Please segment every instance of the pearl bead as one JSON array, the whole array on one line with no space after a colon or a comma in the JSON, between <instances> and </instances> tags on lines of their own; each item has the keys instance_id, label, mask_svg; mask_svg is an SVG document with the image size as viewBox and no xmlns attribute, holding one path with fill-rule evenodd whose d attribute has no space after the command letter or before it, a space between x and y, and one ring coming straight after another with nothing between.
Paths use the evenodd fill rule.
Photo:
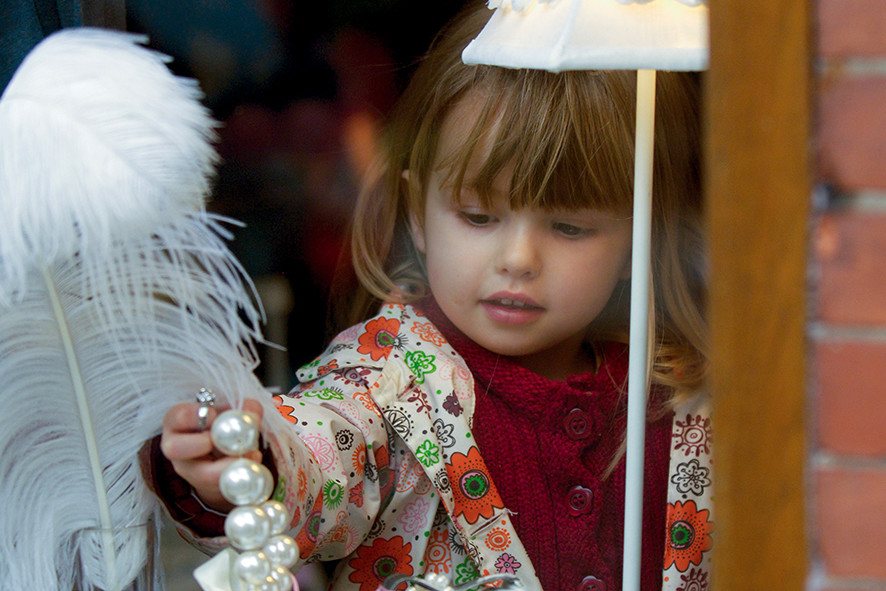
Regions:
<instances>
[{"instance_id":1,"label":"pearl bead","mask_svg":"<svg viewBox=\"0 0 886 591\"><path fill-rule=\"evenodd\" d=\"M289 568L297 561L299 554L299 548L293 538L285 535L273 535L263 547L263 552L267 557L272 567L280 566Z\"/></svg>"},{"instance_id":2,"label":"pearl bead","mask_svg":"<svg viewBox=\"0 0 886 591\"><path fill-rule=\"evenodd\" d=\"M427 573L424 577L426 583L433 588L446 589L448 588L451 589L449 579L447 576L441 573Z\"/></svg>"},{"instance_id":3,"label":"pearl bead","mask_svg":"<svg viewBox=\"0 0 886 591\"><path fill-rule=\"evenodd\" d=\"M256 550L266 543L270 534L270 521L264 511L254 506L241 506L233 509L225 519L224 530L232 545L239 550Z\"/></svg>"},{"instance_id":4,"label":"pearl bead","mask_svg":"<svg viewBox=\"0 0 886 591\"><path fill-rule=\"evenodd\" d=\"M261 504L261 507L271 520L271 535L282 533L288 529L290 518L289 513L284 504L278 501L273 500L269 500Z\"/></svg>"},{"instance_id":5,"label":"pearl bead","mask_svg":"<svg viewBox=\"0 0 886 591\"><path fill-rule=\"evenodd\" d=\"M272 566L268 558L263 552L254 550L245 552L237 556L232 566L234 574L242 581L249 585L259 585L271 574Z\"/></svg>"},{"instance_id":6,"label":"pearl bead","mask_svg":"<svg viewBox=\"0 0 886 591\"><path fill-rule=\"evenodd\" d=\"M260 591L289 591L290 587L284 587L282 582L277 580L273 576L269 575L260 587Z\"/></svg>"},{"instance_id":7,"label":"pearl bead","mask_svg":"<svg viewBox=\"0 0 886 591\"><path fill-rule=\"evenodd\" d=\"M225 499L236 505L254 505L259 504L268 499L273 489L272 475L266 466L245 458L239 458L233 462L222 472L219 482L220 491ZM275 519L271 519L272 526Z\"/></svg>"},{"instance_id":8,"label":"pearl bead","mask_svg":"<svg viewBox=\"0 0 886 591\"><path fill-rule=\"evenodd\" d=\"M210 435L214 446L225 455L236 456L258 449L259 431L259 422L254 414L241 410L231 409L220 414L212 424Z\"/></svg>"},{"instance_id":9,"label":"pearl bead","mask_svg":"<svg viewBox=\"0 0 886 591\"><path fill-rule=\"evenodd\" d=\"M273 568L270 576L278 583L280 591L289 591L292 587L292 576L290 572L286 567L278 566Z\"/></svg>"}]
</instances>

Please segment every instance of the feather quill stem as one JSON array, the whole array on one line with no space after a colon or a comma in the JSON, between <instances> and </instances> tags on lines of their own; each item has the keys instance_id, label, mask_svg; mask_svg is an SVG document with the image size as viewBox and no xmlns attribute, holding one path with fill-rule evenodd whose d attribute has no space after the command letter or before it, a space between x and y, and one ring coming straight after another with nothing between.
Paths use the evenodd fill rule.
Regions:
<instances>
[{"instance_id":1,"label":"feather quill stem","mask_svg":"<svg viewBox=\"0 0 886 591\"><path fill-rule=\"evenodd\" d=\"M48 268L44 266L42 272L68 364L79 413L97 497L97 501L103 541L102 547L109 580L116 581L116 558L113 539L113 525L111 517L110 506L99 453L99 446L95 436L95 431L85 386L70 331L55 283Z\"/></svg>"}]
</instances>

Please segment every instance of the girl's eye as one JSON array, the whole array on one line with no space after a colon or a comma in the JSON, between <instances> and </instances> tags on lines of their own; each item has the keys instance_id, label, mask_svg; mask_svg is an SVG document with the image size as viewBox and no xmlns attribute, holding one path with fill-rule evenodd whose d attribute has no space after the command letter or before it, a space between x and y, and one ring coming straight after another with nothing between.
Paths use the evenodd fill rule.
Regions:
<instances>
[{"instance_id":1,"label":"girl's eye","mask_svg":"<svg viewBox=\"0 0 886 591\"><path fill-rule=\"evenodd\" d=\"M493 221L493 217L484 213L465 211L460 211L459 214L465 221L474 226L483 226L487 225Z\"/></svg>"},{"instance_id":2,"label":"girl's eye","mask_svg":"<svg viewBox=\"0 0 886 591\"><path fill-rule=\"evenodd\" d=\"M592 229L585 228L562 222L555 222L553 225L553 229L560 234L567 237L580 237L592 233Z\"/></svg>"}]
</instances>

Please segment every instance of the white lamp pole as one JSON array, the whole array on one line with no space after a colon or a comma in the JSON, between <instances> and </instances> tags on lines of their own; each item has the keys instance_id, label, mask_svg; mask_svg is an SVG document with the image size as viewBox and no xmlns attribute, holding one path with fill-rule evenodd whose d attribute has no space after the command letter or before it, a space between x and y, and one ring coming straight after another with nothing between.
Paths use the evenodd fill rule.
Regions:
<instances>
[{"instance_id":1,"label":"white lamp pole","mask_svg":"<svg viewBox=\"0 0 886 591\"><path fill-rule=\"evenodd\" d=\"M627 416L623 575L623 591L639 591L642 538L646 405L648 393L650 280L653 150L654 132L656 69L640 69L637 73L637 85L633 219L629 368Z\"/></svg>"}]
</instances>

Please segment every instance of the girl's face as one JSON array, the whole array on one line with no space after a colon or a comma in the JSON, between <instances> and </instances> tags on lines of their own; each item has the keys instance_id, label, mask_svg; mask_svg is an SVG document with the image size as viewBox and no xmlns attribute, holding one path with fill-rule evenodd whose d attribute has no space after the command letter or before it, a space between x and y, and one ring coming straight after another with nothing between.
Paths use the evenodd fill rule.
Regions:
<instances>
[{"instance_id":1,"label":"girl's face","mask_svg":"<svg viewBox=\"0 0 886 591\"><path fill-rule=\"evenodd\" d=\"M514 357L519 364L548 378L559 379L590 369L589 360L580 350L588 326L604 309L619 281L630 277L631 219L595 209L552 211L531 208L511 209L507 195L513 170L506 166L493 185L491 206L485 207L467 185L456 196L444 170L433 171L428 182L424 221L411 220L415 246L425 255L430 289L444 313L468 337L491 352ZM458 107L444 126L438 153L446 154L461 140Z\"/></svg>"}]
</instances>

